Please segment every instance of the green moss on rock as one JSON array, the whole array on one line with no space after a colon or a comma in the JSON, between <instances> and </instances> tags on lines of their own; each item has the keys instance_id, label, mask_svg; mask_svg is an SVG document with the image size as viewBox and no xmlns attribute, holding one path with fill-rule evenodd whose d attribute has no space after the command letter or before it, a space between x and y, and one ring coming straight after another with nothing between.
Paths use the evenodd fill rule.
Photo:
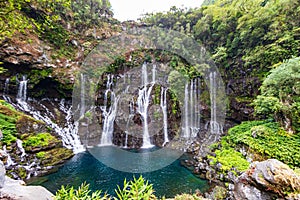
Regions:
<instances>
[{"instance_id":1,"label":"green moss on rock","mask_svg":"<svg viewBox=\"0 0 300 200\"><path fill-rule=\"evenodd\" d=\"M45 157L46 153L47 152L41 151L37 153L36 152L36 157L39 159L43 159Z\"/></svg>"},{"instance_id":2,"label":"green moss on rock","mask_svg":"<svg viewBox=\"0 0 300 200\"><path fill-rule=\"evenodd\" d=\"M60 141L49 133L39 133L36 135L30 136L27 138L23 140L23 147L24 147L26 151L32 151L37 148L39 148L43 149L48 148L60 143Z\"/></svg>"},{"instance_id":3,"label":"green moss on rock","mask_svg":"<svg viewBox=\"0 0 300 200\"><path fill-rule=\"evenodd\" d=\"M70 158L74 155L72 150L64 148L56 148L46 151L42 159L41 157L41 164L44 166L54 166L60 164L61 164L66 160Z\"/></svg>"}]
</instances>

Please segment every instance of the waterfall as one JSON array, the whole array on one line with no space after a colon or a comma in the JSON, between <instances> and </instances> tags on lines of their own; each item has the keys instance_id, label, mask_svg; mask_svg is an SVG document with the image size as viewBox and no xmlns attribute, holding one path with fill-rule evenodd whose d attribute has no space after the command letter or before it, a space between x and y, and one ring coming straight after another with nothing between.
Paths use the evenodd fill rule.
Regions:
<instances>
[{"instance_id":1,"label":"waterfall","mask_svg":"<svg viewBox=\"0 0 300 200\"><path fill-rule=\"evenodd\" d=\"M11 100L9 96L7 96L9 93L9 87L10 79L8 78L6 78L4 86L3 97L4 100L8 102L11 102Z\"/></svg>"},{"instance_id":2,"label":"waterfall","mask_svg":"<svg viewBox=\"0 0 300 200\"><path fill-rule=\"evenodd\" d=\"M4 94L8 94L9 90L9 85L10 79L8 78L6 78L4 88Z\"/></svg>"},{"instance_id":3,"label":"waterfall","mask_svg":"<svg viewBox=\"0 0 300 200\"><path fill-rule=\"evenodd\" d=\"M22 145L22 141L18 139L17 139L16 143L19 150L20 150L21 154L21 158L23 158L26 154L25 150Z\"/></svg>"},{"instance_id":4,"label":"waterfall","mask_svg":"<svg viewBox=\"0 0 300 200\"><path fill-rule=\"evenodd\" d=\"M156 80L156 64L153 64L152 67L152 82L154 83Z\"/></svg>"},{"instance_id":5,"label":"waterfall","mask_svg":"<svg viewBox=\"0 0 300 200\"><path fill-rule=\"evenodd\" d=\"M6 167L8 167L17 164L13 162L9 153L7 152L6 145L3 146L3 151L6 153L7 157L6 163Z\"/></svg>"},{"instance_id":6,"label":"waterfall","mask_svg":"<svg viewBox=\"0 0 300 200\"><path fill-rule=\"evenodd\" d=\"M183 119L184 123L182 124L184 124L183 129L183 137L185 138L189 138L190 135L189 130L189 112L188 108L189 104L188 99L189 95L188 94L188 83L186 83L185 86L184 104L184 114Z\"/></svg>"},{"instance_id":7,"label":"waterfall","mask_svg":"<svg viewBox=\"0 0 300 200\"><path fill-rule=\"evenodd\" d=\"M145 86L148 84L148 79L147 64L145 63L143 63L142 68L142 85Z\"/></svg>"},{"instance_id":8,"label":"waterfall","mask_svg":"<svg viewBox=\"0 0 300 200\"><path fill-rule=\"evenodd\" d=\"M132 119L133 118L135 113L134 108L134 102L133 97L129 103L129 112L128 121L127 119L125 134L126 134L125 137L125 141L124 148L128 148L128 134L129 124Z\"/></svg>"},{"instance_id":9,"label":"waterfall","mask_svg":"<svg viewBox=\"0 0 300 200\"><path fill-rule=\"evenodd\" d=\"M140 114L142 118L143 128L143 143L142 148L148 148L154 146L151 144L150 137L148 127L148 108L150 100L150 96L152 89L154 85L153 84L148 87L145 85L141 90L140 88L139 93L137 101L138 106L137 110L139 114Z\"/></svg>"},{"instance_id":10,"label":"waterfall","mask_svg":"<svg viewBox=\"0 0 300 200\"><path fill-rule=\"evenodd\" d=\"M59 104L59 109L65 113L66 117L65 116L66 121L64 129L54 124L51 125L56 128L56 132L61 136L63 140L63 144L67 147L72 149L74 153L78 153L84 151L85 151L85 149L80 140L78 133L78 122L73 123L73 117L72 106L69 107L69 108L65 106L65 101L66 100L62 99Z\"/></svg>"},{"instance_id":11,"label":"waterfall","mask_svg":"<svg viewBox=\"0 0 300 200\"><path fill-rule=\"evenodd\" d=\"M190 83L186 82L185 86L184 101L184 107L183 126L182 130L183 134L182 133L183 137L187 139L190 138L195 138L200 130L200 101L199 97L200 95L198 83L198 79L194 79L189 82Z\"/></svg>"},{"instance_id":12,"label":"waterfall","mask_svg":"<svg viewBox=\"0 0 300 200\"><path fill-rule=\"evenodd\" d=\"M216 72L212 72L209 74L210 88L210 93L211 111L210 129L210 130L212 134L216 134L220 132L220 126L218 122L217 121L217 115L216 113L217 109L216 102L217 96L216 91L217 87L216 80Z\"/></svg>"},{"instance_id":13,"label":"waterfall","mask_svg":"<svg viewBox=\"0 0 300 200\"><path fill-rule=\"evenodd\" d=\"M106 90L104 94L104 105L100 107L103 117L104 117L103 128L100 144L103 145L112 145L113 134L114 128L114 121L116 116L118 100L119 99L118 95L116 98L115 94L112 89L114 76L112 75L108 75L107 77ZM110 103L110 107L109 105L108 103ZM110 98L110 99L107 98L111 97Z\"/></svg>"},{"instance_id":14,"label":"waterfall","mask_svg":"<svg viewBox=\"0 0 300 200\"><path fill-rule=\"evenodd\" d=\"M161 95L160 104L163 114L163 125L164 141L163 146L167 144L169 142L168 135L168 129L167 112L167 95L166 97L167 92L167 88L165 88L161 87Z\"/></svg>"},{"instance_id":15,"label":"waterfall","mask_svg":"<svg viewBox=\"0 0 300 200\"><path fill-rule=\"evenodd\" d=\"M78 133L78 124L73 122L72 111L72 107L66 105L64 98L57 104L55 99L54 101L46 98L41 100L42 101L37 101L33 99L27 100L27 81L25 76L22 76L22 80L19 81L19 85L16 99L17 103L12 102L4 99L13 105L17 109L26 113L30 115L37 120L43 121L48 126L53 129L54 132L60 136L63 144L67 148L72 149L74 153L77 153L85 150L83 146L80 141ZM65 115L65 123L61 125L57 124L56 121L57 120L55 114L57 112L56 108ZM22 145L19 140L17 142L18 147L23 155L22 149ZM9 83L9 81L6 82Z\"/></svg>"},{"instance_id":16,"label":"waterfall","mask_svg":"<svg viewBox=\"0 0 300 200\"><path fill-rule=\"evenodd\" d=\"M27 97L27 85L28 79L27 81L25 76L22 76L22 80L20 81L19 82L19 86L17 96L17 100L20 101L26 101Z\"/></svg>"},{"instance_id":17,"label":"waterfall","mask_svg":"<svg viewBox=\"0 0 300 200\"><path fill-rule=\"evenodd\" d=\"M61 137L63 145L67 148L72 149L74 153L76 153L81 152L85 150L83 146L80 141L78 133L78 127L77 123L73 123L72 114L72 107L67 107L65 104L65 100L63 99L59 102L58 107L59 105L59 111L60 111L65 114L65 123L61 126L56 123L55 122L55 117L53 113L46 107L48 106L43 105L43 101L47 101L49 102L51 106L56 107L51 100L47 99L45 99L41 102L34 102L38 104L39 108L36 109L34 106L28 106L30 105L26 102L17 102L19 103L15 107L23 111L27 112L36 119L45 122L45 124L51 128Z\"/></svg>"},{"instance_id":18,"label":"waterfall","mask_svg":"<svg viewBox=\"0 0 300 200\"><path fill-rule=\"evenodd\" d=\"M80 83L81 83L80 87L81 85L80 89L81 87L80 94L80 116L82 117L85 113L85 108L86 110L85 105L85 83L86 79L84 74L81 73L80 76Z\"/></svg>"}]
</instances>

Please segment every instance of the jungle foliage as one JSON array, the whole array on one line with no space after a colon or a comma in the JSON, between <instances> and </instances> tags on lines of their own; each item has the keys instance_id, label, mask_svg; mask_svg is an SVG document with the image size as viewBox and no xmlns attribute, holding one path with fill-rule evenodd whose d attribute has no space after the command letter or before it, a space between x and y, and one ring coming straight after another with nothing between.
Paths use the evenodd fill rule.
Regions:
<instances>
[{"instance_id":1,"label":"jungle foliage","mask_svg":"<svg viewBox=\"0 0 300 200\"><path fill-rule=\"evenodd\" d=\"M218 0L214 3L208 2L209 5L194 9L180 9L173 6L169 11L164 13L148 14L141 20L147 24L176 30L191 36L204 45L208 51L212 53L212 57L223 72L224 76L242 76L258 75L263 79L268 71L279 63L294 56L300 56L300 2L297 0L253 0L249 1L245 0Z\"/></svg>"},{"instance_id":2,"label":"jungle foliage","mask_svg":"<svg viewBox=\"0 0 300 200\"><path fill-rule=\"evenodd\" d=\"M285 61L276 68L271 70L269 75L263 82L261 88L261 94L256 98L254 102L256 115L257 115L263 118L273 118L281 124L287 131L294 132L300 132L300 112L299 114L300 106L300 57L296 57Z\"/></svg>"},{"instance_id":3,"label":"jungle foliage","mask_svg":"<svg viewBox=\"0 0 300 200\"><path fill-rule=\"evenodd\" d=\"M51 43L58 47L66 45L74 31L78 33L85 28L89 28L95 26L95 25L100 26L106 21L113 16L110 3L108 0L91 0L87 1L79 0L55 0L51 1L37 0L4 0L0 2L0 41L3 41L12 37L18 33L23 33L21 34L29 33L38 34L40 38L47 40ZM74 30L70 31L70 29Z\"/></svg>"}]
</instances>

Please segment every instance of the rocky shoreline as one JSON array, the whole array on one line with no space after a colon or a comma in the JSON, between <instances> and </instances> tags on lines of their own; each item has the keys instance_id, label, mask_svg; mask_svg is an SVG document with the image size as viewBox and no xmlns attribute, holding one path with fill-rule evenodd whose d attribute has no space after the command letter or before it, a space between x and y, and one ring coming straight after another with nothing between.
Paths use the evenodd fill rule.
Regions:
<instances>
[{"instance_id":1,"label":"rocky shoreline","mask_svg":"<svg viewBox=\"0 0 300 200\"><path fill-rule=\"evenodd\" d=\"M217 156L211 152L206 157L199 157L199 143L195 142L187 151L190 153L190 159L183 160L182 165L192 171L196 176L209 181L211 185L211 189L206 193L203 196L208 199L247 200L266 200L277 199L300 200L300 175L294 171L287 165L275 159L268 159L260 162L256 161L250 161L248 170L242 172L234 168L224 173L221 171L222 165L221 163L212 164L210 157Z\"/></svg>"},{"instance_id":2,"label":"rocky shoreline","mask_svg":"<svg viewBox=\"0 0 300 200\"><path fill-rule=\"evenodd\" d=\"M6 175L6 171L4 165L2 161L0 161L0 199L9 200L50 200L54 199L54 195L49 191L43 187L41 186L26 186L25 182L20 180L15 180L7 176Z\"/></svg>"}]
</instances>

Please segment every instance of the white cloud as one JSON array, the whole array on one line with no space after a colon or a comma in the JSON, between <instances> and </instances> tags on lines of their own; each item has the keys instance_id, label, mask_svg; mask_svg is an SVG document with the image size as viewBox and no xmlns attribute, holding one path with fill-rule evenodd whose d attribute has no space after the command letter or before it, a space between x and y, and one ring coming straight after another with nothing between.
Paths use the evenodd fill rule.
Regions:
<instances>
[{"instance_id":1,"label":"white cloud","mask_svg":"<svg viewBox=\"0 0 300 200\"><path fill-rule=\"evenodd\" d=\"M142 14L154 12L164 11L168 11L170 7L174 6L179 7L184 7L191 8L200 7L202 3L203 0L149 0L110 0L114 14L114 17L121 21L128 20L135 20L141 16Z\"/></svg>"}]
</instances>

